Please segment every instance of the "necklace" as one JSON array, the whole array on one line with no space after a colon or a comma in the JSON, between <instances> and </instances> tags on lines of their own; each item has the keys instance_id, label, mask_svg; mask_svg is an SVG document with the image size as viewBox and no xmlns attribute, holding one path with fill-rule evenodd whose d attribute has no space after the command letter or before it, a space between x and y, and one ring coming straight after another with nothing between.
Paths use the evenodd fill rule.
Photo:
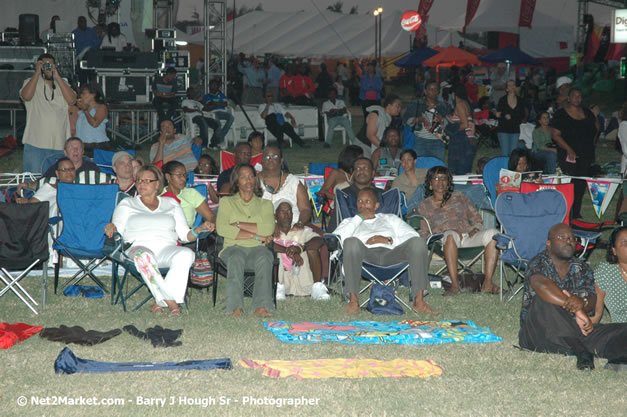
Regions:
<instances>
[{"instance_id":1,"label":"necklace","mask_svg":"<svg viewBox=\"0 0 627 417\"><path fill-rule=\"evenodd\" d=\"M627 282L627 271L625 271L625 270L620 263L618 265L624 280L626 280Z\"/></svg>"},{"instance_id":2,"label":"necklace","mask_svg":"<svg viewBox=\"0 0 627 417\"><path fill-rule=\"evenodd\" d=\"M281 169L280 175L279 182L276 190L271 186L264 183L265 187L270 194L274 195L278 193L281 189L282 185L283 172Z\"/></svg>"}]
</instances>

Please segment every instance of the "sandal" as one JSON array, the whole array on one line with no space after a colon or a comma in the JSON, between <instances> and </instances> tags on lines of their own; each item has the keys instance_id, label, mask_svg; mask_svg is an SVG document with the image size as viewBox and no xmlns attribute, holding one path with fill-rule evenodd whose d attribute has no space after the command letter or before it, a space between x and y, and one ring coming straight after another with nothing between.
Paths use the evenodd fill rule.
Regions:
<instances>
[{"instance_id":1,"label":"sandal","mask_svg":"<svg viewBox=\"0 0 627 417\"><path fill-rule=\"evenodd\" d=\"M170 314L174 316L181 316L182 314L181 310L178 306L170 309Z\"/></svg>"},{"instance_id":2,"label":"sandal","mask_svg":"<svg viewBox=\"0 0 627 417\"><path fill-rule=\"evenodd\" d=\"M157 304L155 303L150 309L149 311L152 313L156 313L164 311L163 310L163 308Z\"/></svg>"}]
</instances>

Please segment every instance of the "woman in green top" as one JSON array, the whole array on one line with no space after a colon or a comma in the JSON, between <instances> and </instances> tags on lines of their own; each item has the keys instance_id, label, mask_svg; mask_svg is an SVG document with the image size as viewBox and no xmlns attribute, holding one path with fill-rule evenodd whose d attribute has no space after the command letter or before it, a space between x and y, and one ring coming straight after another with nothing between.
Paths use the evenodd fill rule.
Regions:
<instances>
[{"instance_id":1,"label":"woman in green top","mask_svg":"<svg viewBox=\"0 0 627 417\"><path fill-rule=\"evenodd\" d=\"M607 255L607 261L600 264L594 269L595 287L597 295L595 314L591 319L593 323L599 323L602 317L605 305L610 313L612 323L627 323L627 227L623 226L614 230L610 237L610 243Z\"/></svg>"},{"instance_id":2,"label":"woman in green top","mask_svg":"<svg viewBox=\"0 0 627 417\"><path fill-rule=\"evenodd\" d=\"M533 159L542 163L544 173L549 174L555 174L557 165L557 148L553 145L552 134L552 130L549 125L550 121L549 113L545 111L540 113L538 120L537 125L532 134L533 144Z\"/></svg>"},{"instance_id":3,"label":"woman in green top","mask_svg":"<svg viewBox=\"0 0 627 417\"><path fill-rule=\"evenodd\" d=\"M255 315L263 317L270 316L273 309L271 276L274 254L264 246L271 241L275 225L272 201L261 199L262 192L254 168L248 164L238 164L231 174L230 188L233 195L220 199L217 221L217 233L224 238L224 248L219 256L227 266L227 280L226 311L238 317L243 313L244 295L244 269L251 269L255 271L255 283L253 289L253 307Z\"/></svg>"},{"instance_id":4,"label":"woman in green top","mask_svg":"<svg viewBox=\"0 0 627 417\"><path fill-rule=\"evenodd\" d=\"M162 172L164 173L167 184L162 195L174 198L178 201L185 215L186 221L190 227L194 224L197 213L200 215L215 228L216 216L208 207L207 200L200 192L193 188L186 188L187 178L187 174L184 164L178 161L171 161L162 166Z\"/></svg>"}]
</instances>

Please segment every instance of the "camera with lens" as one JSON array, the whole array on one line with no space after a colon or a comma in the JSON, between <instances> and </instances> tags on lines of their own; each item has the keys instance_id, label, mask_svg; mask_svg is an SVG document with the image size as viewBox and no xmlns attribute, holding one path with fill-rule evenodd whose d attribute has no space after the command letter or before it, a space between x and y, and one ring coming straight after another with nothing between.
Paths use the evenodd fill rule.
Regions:
<instances>
[{"instance_id":1,"label":"camera with lens","mask_svg":"<svg viewBox=\"0 0 627 417\"><path fill-rule=\"evenodd\" d=\"M52 71L53 68L52 63L48 62L45 62L42 66L42 71Z\"/></svg>"}]
</instances>

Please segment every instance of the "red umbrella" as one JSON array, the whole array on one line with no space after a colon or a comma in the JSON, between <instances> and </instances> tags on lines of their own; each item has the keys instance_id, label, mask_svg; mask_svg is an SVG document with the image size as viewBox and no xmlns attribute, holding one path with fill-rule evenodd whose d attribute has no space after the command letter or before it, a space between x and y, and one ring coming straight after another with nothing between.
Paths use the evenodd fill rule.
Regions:
<instances>
[{"instance_id":1,"label":"red umbrella","mask_svg":"<svg viewBox=\"0 0 627 417\"><path fill-rule=\"evenodd\" d=\"M468 64L473 65L480 65L481 63L476 55L453 46L443 49L436 55L422 62L424 66L435 66L437 79L439 82L439 67L442 66L449 67L454 65L462 67Z\"/></svg>"},{"instance_id":2,"label":"red umbrella","mask_svg":"<svg viewBox=\"0 0 627 417\"><path fill-rule=\"evenodd\" d=\"M440 53L424 61L422 65L431 66L451 66L456 65L461 67L468 64L473 65L481 65L481 63L477 56L471 53L450 45L447 49L442 49Z\"/></svg>"}]
</instances>

